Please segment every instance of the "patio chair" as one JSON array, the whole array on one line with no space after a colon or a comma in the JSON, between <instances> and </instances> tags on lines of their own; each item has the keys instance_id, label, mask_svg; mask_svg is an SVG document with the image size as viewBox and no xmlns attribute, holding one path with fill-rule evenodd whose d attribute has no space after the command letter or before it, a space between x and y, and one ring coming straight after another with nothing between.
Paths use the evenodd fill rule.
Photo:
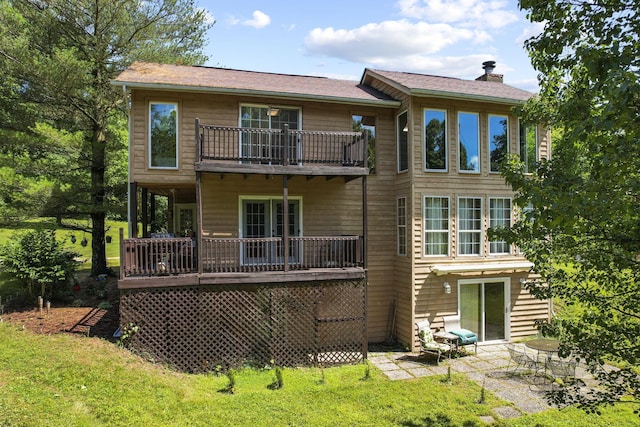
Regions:
<instances>
[{"instance_id":1,"label":"patio chair","mask_svg":"<svg viewBox=\"0 0 640 427\"><path fill-rule=\"evenodd\" d=\"M451 354L451 345L444 343L437 342L435 339L428 320L423 320L416 323L418 334L418 338L420 342L420 353L427 353L436 355L436 363L439 364L440 357L445 353Z\"/></svg>"},{"instance_id":2,"label":"patio chair","mask_svg":"<svg viewBox=\"0 0 640 427\"><path fill-rule=\"evenodd\" d=\"M459 337L458 346L474 345L474 350L477 355L477 343L478 339L477 334L469 330L460 327L460 317L458 314L453 316L443 316L444 326L444 330L449 333L453 334Z\"/></svg>"},{"instance_id":3,"label":"patio chair","mask_svg":"<svg viewBox=\"0 0 640 427\"><path fill-rule=\"evenodd\" d=\"M554 378L554 379L561 378L563 382L574 381L576 380L576 372L577 362L574 360L549 359L546 365L549 369Z\"/></svg>"},{"instance_id":4,"label":"patio chair","mask_svg":"<svg viewBox=\"0 0 640 427\"><path fill-rule=\"evenodd\" d=\"M537 371L541 368L541 363L535 358L526 352L524 346L517 346L513 344L507 344L506 347L509 353L510 358L506 369L507 373L514 374L517 370L521 368L526 369L532 369ZM515 366L510 372L509 368L513 362Z\"/></svg>"}]
</instances>

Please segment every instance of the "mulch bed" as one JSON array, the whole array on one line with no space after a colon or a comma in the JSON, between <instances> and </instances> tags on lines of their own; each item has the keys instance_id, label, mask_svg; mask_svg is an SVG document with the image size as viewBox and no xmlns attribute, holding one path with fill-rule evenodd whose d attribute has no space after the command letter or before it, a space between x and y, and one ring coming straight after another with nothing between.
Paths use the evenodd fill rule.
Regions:
<instances>
[{"instance_id":1,"label":"mulch bed","mask_svg":"<svg viewBox=\"0 0 640 427\"><path fill-rule=\"evenodd\" d=\"M97 284L95 278L88 277L81 280L79 289L74 291L74 296L77 301L82 301L81 305L77 307L67 304L52 302L49 311L45 306L41 311L38 306L15 306L9 305L2 316L2 320L35 332L43 334L72 333L98 337L113 341L117 340L112 336L119 325L117 278L109 277L98 286L103 286L107 292L106 298L99 298L92 290ZM111 304L111 308L105 309L97 307L105 301Z\"/></svg>"}]
</instances>

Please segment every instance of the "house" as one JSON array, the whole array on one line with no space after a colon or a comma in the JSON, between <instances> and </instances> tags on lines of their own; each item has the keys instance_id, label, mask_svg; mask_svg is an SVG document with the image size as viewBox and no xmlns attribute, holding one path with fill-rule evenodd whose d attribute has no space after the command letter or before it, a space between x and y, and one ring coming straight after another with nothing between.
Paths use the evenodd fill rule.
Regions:
<instances>
[{"instance_id":1,"label":"house","mask_svg":"<svg viewBox=\"0 0 640 427\"><path fill-rule=\"evenodd\" d=\"M511 191L498 171L505 153L519 153L528 168L536 160L549 155L549 134L544 128L521 125L512 110L533 94L502 84L502 76L493 73L493 62L486 62L484 73L476 80L367 69L359 82L218 68L134 63L113 81L125 91L130 107L129 181L129 237L121 243L121 323L124 330L135 325L132 344L181 369L198 371L250 362L289 365L357 362L366 356L367 344L395 340L417 348L415 322L427 318L435 327L442 326L442 316L460 314L463 327L477 331L481 342L503 341L535 333L534 321L549 317L548 303L533 298L520 284L528 279L531 265L513 245L488 239L487 228L510 225L517 214Z\"/></svg>"}]
</instances>

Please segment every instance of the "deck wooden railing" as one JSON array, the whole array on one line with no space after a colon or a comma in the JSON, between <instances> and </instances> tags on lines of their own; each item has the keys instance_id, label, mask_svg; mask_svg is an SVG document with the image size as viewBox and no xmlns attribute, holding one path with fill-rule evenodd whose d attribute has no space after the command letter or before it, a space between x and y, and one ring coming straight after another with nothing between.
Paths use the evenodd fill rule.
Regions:
<instances>
[{"instance_id":1,"label":"deck wooden railing","mask_svg":"<svg viewBox=\"0 0 640 427\"><path fill-rule=\"evenodd\" d=\"M149 238L121 239L121 266L122 276L158 275L165 274L181 274L197 272L197 254L195 242L192 238Z\"/></svg>"},{"instance_id":2,"label":"deck wooden railing","mask_svg":"<svg viewBox=\"0 0 640 427\"><path fill-rule=\"evenodd\" d=\"M202 272L207 273L232 273L280 271L289 270L303 270L317 268L330 268L363 267L363 242L361 236L323 236L321 237L292 237L288 239L289 244L287 249L283 238L202 238L202 248L197 249L192 238L142 238L121 240L121 262L123 277L194 273L198 271L198 262L202 262Z\"/></svg>"},{"instance_id":3,"label":"deck wooden railing","mask_svg":"<svg viewBox=\"0 0 640 427\"><path fill-rule=\"evenodd\" d=\"M199 161L218 161L253 164L290 165L302 166L307 165L354 167L366 167L367 145L367 133L300 130L291 130L286 125L284 129L267 129L217 126L200 124L196 118L196 130L198 138Z\"/></svg>"}]
</instances>

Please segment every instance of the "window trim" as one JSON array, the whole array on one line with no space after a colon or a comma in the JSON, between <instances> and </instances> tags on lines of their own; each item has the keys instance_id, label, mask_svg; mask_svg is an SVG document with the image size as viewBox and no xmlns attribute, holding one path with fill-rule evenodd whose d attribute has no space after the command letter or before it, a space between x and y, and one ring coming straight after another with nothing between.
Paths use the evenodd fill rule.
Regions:
<instances>
[{"instance_id":1,"label":"window trim","mask_svg":"<svg viewBox=\"0 0 640 427\"><path fill-rule=\"evenodd\" d=\"M396 200L396 216L397 232L396 236L397 242L397 256L407 256L408 239L407 238L407 221L408 217L407 212L407 196L399 196ZM401 207L400 205L400 201L403 201L403 207L402 205L403 212L401 216L400 212ZM404 234L404 245L401 244L401 234ZM404 224L400 224L401 220L403 220Z\"/></svg>"},{"instance_id":2,"label":"window trim","mask_svg":"<svg viewBox=\"0 0 640 427\"><path fill-rule=\"evenodd\" d=\"M409 149L409 121L408 110L404 110L396 116L396 136L397 166L396 173L404 173L409 171L410 160ZM406 169L401 169L400 145L401 141L399 140L403 132L406 136ZM407 130L400 129L399 122L401 115L406 115L406 126Z\"/></svg>"},{"instance_id":3,"label":"window trim","mask_svg":"<svg viewBox=\"0 0 640 427\"><path fill-rule=\"evenodd\" d=\"M525 132L525 148L527 144L526 139L526 129L529 127L534 127L535 158L533 162L540 162L540 147L538 131L538 126L533 124L528 125L524 124L522 118L518 118L518 132L517 153L520 159L525 165L525 173L530 175L533 171L528 170L528 165L526 161L522 159L522 154L521 150L522 146L522 130L524 126Z\"/></svg>"},{"instance_id":4,"label":"window trim","mask_svg":"<svg viewBox=\"0 0 640 427\"><path fill-rule=\"evenodd\" d=\"M452 225L451 208L451 196L431 195L423 195L422 200L422 241L422 249L423 257L451 257L451 229ZM435 199L447 199L447 226L446 230L442 229L427 229L426 226L427 222L426 209L426 198ZM446 241L447 245L446 254L431 254L427 253L427 241L426 237L427 233L441 233L446 231L447 235Z\"/></svg>"},{"instance_id":5,"label":"window trim","mask_svg":"<svg viewBox=\"0 0 640 427\"><path fill-rule=\"evenodd\" d=\"M468 111L458 111L457 114L458 136L457 140L458 168L458 173L469 174L482 174L482 165L481 144L480 121L480 113L476 112ZM477 147L478 155L477 170L463 170L461 167L461 159L462 159L460 147L461 146L460 135L460 114L467 114L476 116L477 120Z\"/></svg>"},{"instance_id":6,"label":"window trim","mask_svg":"<svg viewBox=\"0 0 640 427\"><path fill-rule=\"evenodd\" d=\"M505 131L506 135L505 158L509 152L510 143L509 132L509 116L505 114L488 114L487 119L488 158L489 167L488 167L489 173L500 174L500 170L493 170L492 167L491 156L493 151L491 150L492 144L491 119L493 117L498 117L506 119L506 127Z\"/></svg>"},{"instance_id":7,"label":"window trim","mask_svg":"<svg viewBox=\"0 0 640 427\"><path fill-rule=\"evenodd\" d=\"M284 196L271 194L267 195L253 195L243 194L238 197L238 235L240 239L245 237L243 232L244 228L244 221L245 213L243 205L245 201L265 201L269 202L270 209L269 216L271 222L272 208L274 202L282 202ZM298 213L299 217L298 221L300 229L300 237L304 235L303 218L304 218L303 211L303 196L288 196L288 201L298 201Z\"/></svg>"},{"instance_id":8,"label":"window trim","mask_svg":"<svg viewBox=\"0 0 640 427\"><path fill-rule=\"evenodd\" d=\"M148 169L161 170L179 170L180 166L179 158L180 149L179 151L180 128L180 113L179 102L175 101L158 101L150 100L148 103L147 113L148 127L147 125L148 138L147 149L148 163L147 165ZM175 166L154 166L152 163L152 126L151 113L152 105L171 105L175 106L176 116L176 121L175 125L176 129L175 154Z\"/></svg>"},{"instance_id":9,"label":"window trim","mask_svg":"<svg viewBox=\"0 0 640 427\"><path fill-rule=\"evenodd\" d=\"M456 230L457 228L456 255L463 257L482 257L484 254L483 248L484 242L485 227L484 220L484 197L480 196L457 196L456 217ZM480 210L480 226L478 230L474 229L470 230L462 229L462 223L460 215L461 201L463 199L472 199L480 201L479 212ZM460 251L462 244L461 233L470 233L479 234L479 253L461 253Z\"/></svg>"},{"instance_id":10,"label":"window trim","mask_svg":"<svg viewBox=\"0 0 640 427\"><path fill-rule=\"evenodd\" d=\"M425 107L423 110L423 123L422 134L424 139L423 148L424 152L423 159L423 171L428 172L445 173L449 172L449 156L448 125L448 111L445 109ZM444 142L445 140L444 149L445 149L444 168L442 169L433 169L427 167L427 147L426 132L427 124L426 117L427 111L441 112L444 113Z\"/></svg>"},{"instance_id":11,"label":"window trim","mask_svg":"<svg viewBox=\"0 0 640 427\"><path fill-rule=\"evenodd\" d=\"M489 255L513 255L513 245L510 245L504 241L489 240L488 245L488 251ZM491 228L493 219L491 205L492 200L508 200L509 203L508 225L510 228L513 224L514 211L513 210L513 202L512 197L488 197L488 227ZM491 248L493 243L502 243L506 244L508 249L507 252L493 252Z\"/></svg>"}]
</instances>

